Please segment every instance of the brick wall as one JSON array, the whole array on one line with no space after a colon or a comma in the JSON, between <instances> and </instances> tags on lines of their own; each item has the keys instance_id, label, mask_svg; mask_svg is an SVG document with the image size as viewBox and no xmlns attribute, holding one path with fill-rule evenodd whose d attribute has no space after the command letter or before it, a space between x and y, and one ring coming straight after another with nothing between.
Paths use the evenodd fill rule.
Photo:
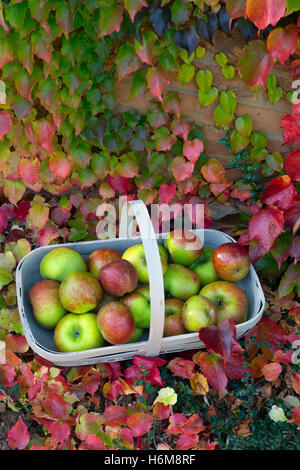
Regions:
<instances>
[{"instance_id":1,"label":"brick wall","mask_svg":"<svg viewBox=\"0 0 300 470\"><path fill-rule=\"evenodd\" d=\"M286 100L285 95L291 88L292 79L287 66L283 66L279 63L275 64L271 73L276 76L278 86L283 88L283 96L273 107L265 90L261 89L255 93L243 82L237 72L234 79L230 81L225 79L222 74L221 68L214 60L215 55L220 52L224 52L232 65L236 65L239 59L243 54L244 41L240 33L234 33L230 39L223 32L218 32L214 39L214 46L209 46L206 54L200 61L193 60L198 69L210 69L213 75L213 85L217 87L219 91L230 89L236 94L237 100L236 116L247 114L253 119L253 130L260 130L268 136L268 148L269 152L278 151L285 157L293 148L289 145L282 146L282 140L281 121L283 116L291 111L291 104ZM175 73L167 73L171 83L163 91L173 90L179 94L182 105L182 114L195 120L204 129L207 141L206 152L209 157L216 157L222 162L225 168L229 168L229 154L219 142L224 135L224 130L216 130L213 119L213 110L218 103L218 99L211 105L202 109L198 101L198 87L194 79L185 86L180 85ZM122 111L134 107L142 113L147 111L150 103L157 102L148 91L142 100L129 100L129 94L131 82L131 77L118 83L116 90L118 109Z\"/></svg>"}]
</instances>

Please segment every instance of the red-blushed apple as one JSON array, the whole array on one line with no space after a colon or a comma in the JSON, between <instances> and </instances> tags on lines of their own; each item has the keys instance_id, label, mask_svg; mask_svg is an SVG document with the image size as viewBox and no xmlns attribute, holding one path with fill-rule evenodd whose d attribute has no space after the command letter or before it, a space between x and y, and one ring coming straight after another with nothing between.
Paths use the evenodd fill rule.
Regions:
<instances>
[{"instance_id":1,"label":"red-blushed apple","mask_svg":"<svg viewBox=\"0 0 300 470\"><path fill-rule=\"evenodd\" d=\"M54 329L59 320L68 312L63 306L60 301L58 293L60 284L58 281L50 280L43 280L36 283L29 291L29 298L32 305L34 318L40 326L46 329Z\"/></svg>"},{"instance_id":2,"label":"red-blushed apple","mask_svg":"<svg viewBox=\"0 0 300 470\"><path fill-rule=\"evenodd\" d=\"M201 253L202 249L202 242L198 236L194 232L187 230L183 230L177 229L169 233L171 234L164 240L164 245L169 253L173 263L180 264L185 266L189 266L198 259Z\"/></svg>"},{"instance_id":3,"label":"red-blushed apple","mask_svg":"<svg viewBox=\"0 0 300 470\"><path fill-rule=\"evenodd\" d=\"M121 259L112 262L106 265L100 270L99 277L100 282L105 291L110 294L116 297L121 297L128 293L134 291L137 286L137 282L138 282L136 270L132 264L126 260Z\"/></svg>"},{"instance_id":4,"label":"red-blushed apple","mask_svg":"<svg viewBox=\"0 0 300 470\"><path fill-rule=\"evenodd\" d=\"M165 300L165 316L164 329L163 336L166 337L184 334L188 332L187 331L183 324L182 317L182 313L184 302L178 299L174 299L170 298Z\"/></svg>"},{"instance_id":5,"label":"red-blushed apple","mask_svg":"<svg viewBox=\"0 0 300 470\"><path fill-rule=\"evenodd\" d=\"M184 301L190 297L197 294L200 288L200 281L198 276L195 272L188 268L182 265L173 263L175 264L169 264L167 271L164 277L164 285L165 291L169 293L171 296Z\"/></svg>"},{"instance_id":6,"label":"red-blushed apple","mask_svg":"<svg viewBox=\"0 0 300 470\"><path fill-rule=\"evenodd\" d=\"M126 249L122 256L123 259L128 261L135 267L137 274L139 283L144 284L149 284L149 277L147 263L143 244L138 244L130 247ZM159 252L160 256L162 270L163 274L166 272L168 260L168 255L165 249L162 245L158 245Z\"/></svg>"},{"instance_id":7,"label":"red-blushed apple","mask_svg":"<svg viewBox=\"0 0 300 470\"><path fill-rule=\"evenodd\" d=\"M219 278L226 281L234 282L238 281L242 279L247 275L250 268L250 258L248 253L246 249L241 245L237 243L233 242L229 242L220 245L215 249L212 258L213 265Z\"/></svg>"},{"instance_id":8,"label":"red-blushed apple","mask_svg":"<svg viewBox=\"0 0 300 470\"><path fill-rule=\"evenodd\" d=\"M94 277L91 273L87 272L74 271L66 276L59 288L59 297L62 304L69 312L79 314L89 312L96 308L100 301L103 293L101 285Z\"/></svg>"},{"instance_id":9,"label":"red-blushed apple","mask_svg":"<svg viewBox=\"0 0 300 470\"><path fill-rule=\"evenodd\" d=\"M150 328L151 312L150 304L147 300L145 296L143 296L140 292L135 291L121 298L121 301L125 303L129 307L133 317L136 326L142 328Z\"/></svg>"},{"instance_id":10,"label":"red-blushed apple","mask_svg":"<svg viewBox=\"0 0 300 470\"><path fill-rule=\"evenodd\" d=\"M241 287L234 283L227 281L216 281L204 286L199 293L213 301L217 308L217 324L227 318L232 320L235 324L239 324L247 320L248 308L248 302L246 294Z\"/></svg>"},{"instance_id":11,"label":"red-blushed apple","mask_svg":"<svg viewBox=\"0 0 300 470\"><path fill-rule=\"evenodd\" d=\"M45 255L42 260L40 264L40 273L43 279L50 279L59 281L63 281L66 276L70 273L74 271L80 271L84 272L87 271L87 266L84 260L80 254L75 250L69 247L62 246L54 248Z\"/></svg>"},{"instance_id":12,"label":"red-blushed apple","mask_svg":"<svg viewBox=\"0 0 300 470\"><path fill-rule=\"evenodd\" d=\"M74 352L103 347L105 342L97 325L97 319L96 314L90 312L88 313L78 314L68 313L59 321L54 330L54 342L56 347L59 352Z\"/></svg>"},{"instance_id":13,"label":"red-blushed apple","mask_svg":"<svg viewBox=\"0 0 300 470\"><path fill-rule=\"evenodd\" d=\"M88 271L95 276L94 277L98 279L99 275L100 269L107 264L122 258L122 254L114 249L106 248L96 250L90 254L87 260Z\"/></svg>"},{"instance_id":14,"label":"red-blushed apple","mask_svg":"<svg viewBox=\"0 0 300 470\"><path fill-rule=\"evenodd\" d=\"M182 313L182 320L185 327L189 332L197 332L201 329L211 325L215 325L217 321L217 309L214 303L210 299L205 297L202 295L196 295L191 297L185 302Z\"/></svg>"},{"instance_id":15,"label":"red-blushed apple","mask_svg":"<svg viewBox=\"0 0 300 470\"><path fill-rule=\"evenodd\" d=\"M131 339L135 331L135 325L133 317L129 307L120 301L116 301L107 304L100 309L97 315L97 321L98 327L102 335L107 342L113 345L127 343Z\"/></svg>"}]
</instances>

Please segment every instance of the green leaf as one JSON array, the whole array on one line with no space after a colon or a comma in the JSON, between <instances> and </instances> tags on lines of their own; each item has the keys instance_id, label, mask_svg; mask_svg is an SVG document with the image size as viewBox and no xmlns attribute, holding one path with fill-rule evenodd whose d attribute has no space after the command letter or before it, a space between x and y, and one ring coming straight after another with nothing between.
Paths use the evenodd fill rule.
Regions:
<instances>
[{"instance_id":1,"label":"green leaf","mask_svg":"<svg viewBox=\"0 0 300 470\"><path fill-rule=\"evenodd\" d=\"M178 70L179 66L179 64L174 57L169 51L168 49L165 49L162 53L159 58L159 62L164 70L168 72L169 71L173 72Z\"/></svg>"},{"instance_id":2,"label":"green leaf","mask_svg":"<svg viewBox=\"0 0 300 470\"><path fill-rule=\"evenodd\" d=\"M219 105L215 108L213 113L215 122L217 128L223 127L229 124L232 120L234 116L234 112L236 107L236 98L234 93L230 89L226 92L221 92L219 96Z\"/></svg>"},{"instance_id":3,"label":"green leaf","mask_svg":"<svg viewBox=\"0 0 300 470\"><path fill-rule=\"evenodd\" d=\"M117 4L116 0L112 0L100 7L100 21L99 23L100 37L106 36L111 34L116 31L119 32L120 28L123 18L123 6Z\"/></svg>"},{"instance_id":4,"label":"green leaf","mask_svg":"<svg viewBox=\"0 0 300 470\"><path fill-rule=\"evenodd\" d=\"M208 93L212 86L212 79L213 79L211 71L207 69L208 70L199 70L196 75L196 82L200 90L206 93Z\"/></svg>"},{"instance_id":5,"label":"green leaf","mask_svg":"<svg viewBox=\"0 0 300 470\"><path fill-rule=\"evenodd\" d=\"M238 117L235 122L236 129L237 129L240 134L246 138L249 138L251 134L252 130L252 121L251 117L247 115L243 115L243 116Z\"/></svg>"},{"instance_id":6,"label":"green leaf","mask_svg":"<svg viewBox=\"0 0 300 470\"><path fill-rule=\"evenodd\" d=\"M28 5L27 1L23 1L23 2L10 5L6 6L5 11L5 16L6 20L10 23L10 25L18 31L21 31L23 27Z\"/></svg>"},{"instance_id":7,"label":"green leaf","mask_svg":"<svg viewBox=\"0 0 300 470\"><path fill-rule=\"evenodd\" d=\"M226 65L228 61L228 60L225 54L221 52L222 53L220 53L215 56L215 60L219 66L220 65L222 67Z\"/></svg>"},{"instance_id":8,"label":"green leaf","mask_svg":"<svg viewBox=\"0 0 300 470\"><path fill-rule=\"evenodd\" d=\"M141 67L141 63L138 56L136 55L135 50L133 44L129 43L124 43L120 48L117 57L115 61L117 65L118 80L120 81L126 76L133 72L137 71Z\"/></svg>"},{"instance_id":9,"label":"green leaf","mask_svg":"<svg viewBox=\"0 0 300 470\"><path fill-rule=\"evenodd\" d=\"M70 4L66 1L59 0L56 10L56 21L59 26L67 37L72 30L73 24L73 16Z\"/></svg>"},{"instance_id":10,"label":"green leaf","mask_svg":"<svg viewBox=\"0 0 300 470\"><path fill-rule=\"evenodd\" d=\"M6 97L7 99L6 90L6 86L4 81L0 80L0 104L6 104Z\"/></svg>"},{"instance_id":11,"label":"green leaf","mask_svg":"<svg viewBox=\"0 0 300 470\"><path fill-rule=\"evenodd\" d=\"M268 154L268 152L266 149L262 148L255 148L250 152L250 156L251 160L255 163L259 163L263 161L267 158Z\"/></svg>"},{"instance_id":12,"label":"green leaf","mask_svg":"<svg viewBox=\"0 0 300 470\"><path fill-rule=\"evenodd\" d=\"M267 145L268 140L265 134L259 131L254 131L256 132L253 132L250 139L252 146L256 149L261 149L266 147Z\"/></svg>"},{"instance_id":13,"label":"green leaf","mask_svg":"<svg viewBox=\"0 0 300 470\"><path fill-rule=\"evenodd\" d=\"M91 161L91 167L95 175L100 179L104 179L107 175L109 171L109 160L108 156L105 152L101 152L98 154L93 155L93 157Z\"/></svg>"},{"instance_id":14,"label":"green leaf","mask_svg":"<svg viewBox=\"0 0 300 470\"><path fill-rule=\"evenodd\" d=\"M199 102L201 107L203 107L207 106L211 104L215 101L218 96L218 90L216 87L212 87L208 92L205 92L201 90L199 90L198 95Z\"/></svg>"},{"instance_id":15,"label":"green leaf","mask_svg":"<svg viewBox=\"0 0 300 470\"><path fill-rule=\"evenodd\" d=\"M286 14L289 14L295 11L299 11L300 9L300 0L286 0Z\"/></svg>"},{"instance_id":16,"label":"green leaf","mask_svg":"<svg viewBox=\"0 0 300 470\"><path fill-rule=\"evenodd\" d=\"M249 143L249 139L240 134L236 129L232 132L230 140L231 148L233 153L237 153L244 149L246 149Z\"/></svg>"},{"instance_id":17,"label":"green leaf","mask_svg":"<svg viewBox=\"0 0 300 470\"><path fill-rule=\"evenodd\" d=\"M184 64L181 66L181 70L179 72L178 77L180 81L183 86L193 79L195 72L195 67L191 64Z\"/></svg>"},{"instance_id":18,"label":"green leaf","mask_svg":"<svg viewBox=\"0 0 300 470\"><path fill-rule=\"evenodd\" d=\"M146 72L145 70L139 70L134 73L132 80L130 91L130 100L137 98L143 98L147 89Z\"/></svg>"},{"instance_id":19,"label":"green leaf","mask_svg":"<svg viewBox=\"0 0 300 470\"><path fill-rule=\"evenodd\" d=\"M0 267L0 289L4 286L8 284L13 281L13 277L12 275L7 269Z\"/></svg>"},{"instance_id":20,"label":"green leaf","mask_svg":"<svg viewBox=\"0 0 300 470\"><path fill-rule=\"evenodd\" d=\"M235 70L233 66L231 65L224 65L226 66L222 67L222 73L224 77L228 80L232 80L234 78L235 74Z\"/></svg>"},{"instance_id":21,"label":"green leaf","mask_svg":"<svg viewBox=\"0 0 300 470\"><path fill-rule=\"evenodd\" d=\"M276 77L273 75L269 75L266 80L266 87L268 92L268 96L273 106L282 96L283 92L283 91L281 87L277 87L276 84Z\"/></svg>"},{"instance_id":22,"label":"green leaf","mask_svg":"<svg viewBox=\"0 0 300 470\"><path fill-rule=\"evenodd\" d=\"M195 52L196 56L196 57L198 60L202 58L206 53L206 49L204 47L198 46L200 47L197 47Z\"/></svg>"},{"instance_id":23,"label":"green leaf","mask_svg":"<svg viewBox=\"0 0 300 470\"><path fill-rule=\"evenodd\" d=\"M182 0L174 0L176 1L172 3L171 9L172 19L175 25L177 26L186 22L188 19L190 15L192 9L192 5L189 3L182 2Z\"/></svg>"},{"instance_id":24,"label":"green leaf","mask_svg":"<svg viewBox=\"0 0 300 470\"><path fill-rule=\"evenodd\" d=\"M266 162L267 164L272 170L277 171L282 171L283 167L283 159L282 155L278 152L273 152L273 153L268 155L266 159Z\"/></svg>"}]
</instances>

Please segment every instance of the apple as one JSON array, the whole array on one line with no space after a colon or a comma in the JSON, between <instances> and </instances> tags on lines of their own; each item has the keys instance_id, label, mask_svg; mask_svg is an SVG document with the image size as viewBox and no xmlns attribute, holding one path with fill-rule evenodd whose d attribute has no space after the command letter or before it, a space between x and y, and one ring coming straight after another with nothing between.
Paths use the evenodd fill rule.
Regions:
<instances>
[{"instance_id":1,"label":"apple","mask_svg":"<svg viewBox=\"0 0 300 470\"><path fill-rule=\"evenodd\" d=\"M143 333L143 329L139 327L135 326L135 328L134 333L132 337L128 342L127 340L127 344L132 343L134 343L138 341L141 337Z\"/></svg>"},{"instance_id":2,"label":"apple","mask_svg":"<svg viewBox=\"0 0 300 470\"><path fill-rule=\"evenodd\" d=\"M69 312L79 314L89 312L96 308L100 301L103 293L101 285L94 277L91 273L87 272L74 271L66 276L60 285L59 290L59 297L62 304Z\"/></svg>"},{"instance_id":3,"label":"apple","mask_svg":"<svg viewBox=\"0 0 300 470\"><path fill-rule=\"evenodd\" d=\"M59 320L68 312L63 306L60 301L58 293L60 284L58 281L52 280L43 280L36 283L29 291L29 298L33 308L33 315L37 323L42 327L48 329L54 329Z\"/></svg>"},{"instance_id":4,"label":"apple","mask_svg":"<svg viewBox=\"0 0 300 470\"><path fill-rule=\"evenodd\" d=\"M40 266L40 274L43 279L50 279L62 282L66 276L70 273L74 271L79 271L83 272L87 271L87 266L83 258L78 252L71 248L62 246L53 249L46 254L42 259Z\"/></svg>"},{"instance_id":5,"label":"apple","mask_svg":"<svg viewBox=\"0 0 300 470\"><path fill-rule=\"evenodd\" d=\"M227 318L232 320L236 325L246 321L248 312L248 303L246 295L241 287L234 283L227 281L215 281L215 282L208 284L201 289L200 294L208 298L216 304L218 314L217 319L217 324Z\"/></svg>"},{"instance_id":6,"label":"apple","mask_svg":"<svg viewBox=\"0 0 300 470\"><path fill-rule=\"evenodd\" d=\"M217 321L217 309L213 301L206 297L202 295L196 295L189 298L185 303L183 309L182 316L182 320L185 327L189 332L197 332L201 329L211 325L215 325Z\"/></svg>"},{"instance_id":7,"label":"apple","mask_svg":"<svg viewBox=\"0 0 300 470\"><path fill-rule=\"evenodd\" d=\"M203 286L211 282L218 280L219 278L212 262L212 258L214 251L214 249L210 247L203 247L202 251L199 258L195 262L190 265L190 269L196 272L200 280L200 284Z\"/></svg>"},{"instance_id":8,"label":"apple","mask_svg":"<svg viewBox=\"0 0 300 470\"><path fill-rule=\"evenodd\" d=\"M139 282L143 284L149 284L149 279L148 270L144 248L143 244L137 244L139 245L134 245L126 249L122 256L123 259L128 261L135 267L137 274ZM166 251L163 246L158 244L158 247L160 255L162 271L164 275L167 269L168 260L168 256Z\"/></svg>"},{"instance_id":9,"label":"apple","mask_svg":"<svg viewBox=\"0 0 300 470\"><path fill-rule=\"evenodd\" d=\"M235 282L240 280L244 278L248 274L250 267L250 258L248 253L246 249L241 245L234 242L230 242L219 245L215 250L213 254L212 261L215 269L220 279L226 281Z\"/></svg>"},{"instance_id":10,"label":"apple","mask_svg":"<svg viewBox=\"0 0 300 470\"><path fill-rule=\"evenodd\" d=\"M133 317L136 326L142 328L149 328L150 326L151 314L151 310L150 305L145 296L140 293L136 291L132 293L123 297L122 297L121 301L125 303L129 307Z\"/></svg>"},{"instance_id":11,"label":"apple","mask_svg":"<svg viewBox=\"0 0 300 470\"><path fill-rule=\"evenodd\" d=\"M57 324L54 331L54 342L56 347L59 352L72 352L103 347L105 342L97 325L97 318L96 314L90 312L81 314L67 313Z\"/></svg>"},{"instance_id":12,"label":"apple","mask_svg":"<svg viewBox=\"0 0 300 470\"><path fill-rule=\"evenodd\" d=\"M193 232L188 230L183 230L177 229L169 233L171 234L164 240L164 245L169 253L171 258L174 263L183 265L188 266L199 258L202 250L202 243L199 237Z\"/></svg>"},{"instance_id":13,"label":"apple","mask_svg":"<svg viewBox=\"0 0 300 470\"><path fill-rule=\"evenodd\" d=\"M198 275L192 270L186 267L179 264L173 264L169 265L166 273L164 277L164 287L166 292L168 292L171 296L184 301L190 297L197 294L200 288L200 281Z\"/></svg>"},{"instance_id":14,"label":"apple","mask_svg":"<svg viewBox=\"0 0 300 470\"><path fill-rule=\"evenodd\" d=\"M183 300L169 298L171 299L166 299L165 304L165 318L163 336L166 337L178 335L187 333L187 331L183 324L182 317L182 312L184 304Z\"/></svg>"},{"instance_id":15,"label":"apple","mask_svg":"<svg viewBox=\"0 0 300 470\"><path fill-rule=\"evenodd\" d=\"M106 292L116 297L121 297L128 293L134 291L137 286L138 279L137 278L137 273L134 266L128 261L124 259L120 259L112 262L102 267L99 273L99 279L102 286Z\"/></svg>"},{"instance_id":16,"label":"apple","mask_svg":"<svg viewBox=\"0 0 300 470\"><path fill-rule=\"evenodd\" d=\"M122 254L114 249L106 248L96 250L90 254L87 260L87 264L88 270L92 274L98 279L100 270L102 267L111 262L122 258Z\"/></svg>"},{"instance_id":17,"label":"apple","mask_svg":"<svg viewBox=\"0 0 300 470\"><path fill-rule=\"evenodd\" d=\"M133 317L129 307L120 301L116 301L107 304L100 309L97 315L97 323L101 333L105 340L111 344L122 344L128 342L134 334L135 330L135 325Z\"/></svg>"},{"instance_id":18,"label":"apple","mask_svg":"<svg viewBox=\"0 0 300 470\"><path fill-rule=\"evenodd\" d=\"M138 287L135 292L137 292L143 295L147 300L150 306L150 289L148 285L144 285L139 287Z\"/></svg>"}]
</instances>

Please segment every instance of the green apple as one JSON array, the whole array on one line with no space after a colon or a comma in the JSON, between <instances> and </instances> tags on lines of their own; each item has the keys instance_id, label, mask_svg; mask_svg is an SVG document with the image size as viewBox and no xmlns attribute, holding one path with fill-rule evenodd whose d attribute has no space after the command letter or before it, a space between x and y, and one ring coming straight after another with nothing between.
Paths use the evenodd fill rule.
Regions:
<instances>
[{"instance_id":1,"label":"green apple","mask_svg":"<svg viewBox=\"0 0 300 470\"><path fill-rule=\"evenodd\" d=\"M103 292L101 285L91 273L87 272L74 271L68 274L60 285L59 288L59 297L62 304L69 312L80 314L92 311L97 307L101 299Z\"/></svg>"},{"instance_id":2,"label":"green apple","mask_svg":"<svg viewBox=\"0 0 300 470\"><path fill-rule=\"evenodd\" d=\"M121 300L123 302L129 307L133 317L136 326L142 328L149 328L150 326L151 314L151 310L150 305L148 301L144 295L135 291L132 293L123 297Z\"/></svg>"},{"instance_id":3,"label":"green apple","mask_svg":"<svg viewBox=\"0 0 300 470\"><path fill-rule=\"evenodd\" d=\"M214 252L214 249L210 247L203 247L202 251L199 258L195 262L190 265L190 269L196 272L200 280L201 286L203 286L207 284L218 280L219 278L217 274L212 261L212 257Z\"/></svg>"},{"instance_id":4,"label":"green apple","mask_svg":"<svg viewBox=\"0 0 300 470\"><path fill-rule=\"evenodd\" d=\"M189 332L197 332L201 329L211 325L215 325L217 321L217 309L214 303L209 299L201 295L196 295L191 297L185 302L182 313L182 320L185 327Z\"/></svg>"},{"instance_id":5,"label":"green apple","mask_svg":"<svg viewBox=\"0 0 300 470\"><path fill-rule=\"evenodd\" d=\"M56 347L59 352L74 352L103 347L105 342L101 333L97 325L97 316L93 313L75 314L71 313L67 313L57 324L54 331L54 342Z\"/></svg>"},{"instance_id":6,"label":"green apple","mask_svg":"<svg viewBox=\"0 0 300 470\"><path fill-rule=\"evenodd\" d=\"M230 318L236 325L246 321L248 312L248 303L246 295L241 287L234 283L229 281L215 281L215 282L208 284L201 289L200 294L208 298L216 304L218 316L217 317L217 324L221 322L223 319Z\"/></svg>"},{"instance_id":7,"label":"green apple","mask_svg":"<svg viewBox=\"0 0 300 470\"><path fill-rule=\"evenodd\" d=\"M139 282L143 284L148 284L149 280L148 269L144 250L144 246L141 244L137 244L139 245L134 245L125 250L122 256L122 258L128 261L135 267L137 274ZM158 245L160 256L163 275L167 271L168 257L166 251L162 245Z\"/></svg>"},{"instance_id":8,"label":"green apple","mask_svg":"<svg viewBox=\"0 0 300 470\"><path fill-rule=\"evenodd\" d=\"M143 333L143 328L142 328L135 326L135 329L132 337L128 342L127 340L127 344L134 343L138 341L141 337Z\"/></svg>"},{"instance_id":9,"label":"green apple","mask_svg":"<svg viewBox=\"0 0 300 470\"><path fill-rule=\"evenodd\" d=\"M70 273L74 271L79 271L83 272L87 271L87 266L83 258L78 252L71 248L62 246L53 249L46 254L42 259L40 266L40 273L43 279L49 279L56 280L62 282L66 276Z\"/></svg>"},{"instance_id":10,"label":"green apple","mask_svg":"<svg viewBox=\"0 0 300 470\"><path fill-rule=\"evenodd\" d=\"M144 285L139 287L138 287L135 292L137 292L143 295L147 300L150 306L150 289L148 285Z\"/></svg>"},{"instance_id":11,"label":"green apple","mask_svg":"<svg viewBox=\"0 0 300 470\"><path fill-rule=\"evenodd\" d=\"M178 229L171 232L168 237L164 241L164 245L169 253L171 258L174 263L179 264L186 266L190 266L193 262L197 260L201 253L202 247L202 242L198 236L194 232L187 230L182 230Z\"/></svg>"},{"instance_id":12,"label":"green apple","mask_svg":"<svg viewBox=\"0 0 300 470\"><path fill-rule=\"evenodd\" d=\"M165 316L164 329L163 336L166 337L178 335L187 333L187 331L183 324L182 317L182 311L184 306L184 302L182 300L169 298L171 299L166 299L165 304Z\"/></svg>"},{"instance_id":13,"label":"green apple","mask_svg":"<svg viewBox=\"0 0 300 470\"><path fill-rule=\"evenodd\" d=\"M36 283L29 291L29 298L33 308L33 314L36 321L40 326L46 329L54 329L59 320L68 312L61 303L58 295L60 283L58 281L50 280L43 280Z\"/></svg>"},{"instance_id":14,"label":"green apple","mask_svg":"<svg viewBox=\"0 0 300 470\"><path fill-rule=\"evenodd\" d=\"M194 295L198 294L200 287L200 281L198 275L192 270L186 267L179 264L169 264L164 279L164 285L165 291L169 293L171 296L184 301L190 297Z\"/></svg>"}]
</instances>

